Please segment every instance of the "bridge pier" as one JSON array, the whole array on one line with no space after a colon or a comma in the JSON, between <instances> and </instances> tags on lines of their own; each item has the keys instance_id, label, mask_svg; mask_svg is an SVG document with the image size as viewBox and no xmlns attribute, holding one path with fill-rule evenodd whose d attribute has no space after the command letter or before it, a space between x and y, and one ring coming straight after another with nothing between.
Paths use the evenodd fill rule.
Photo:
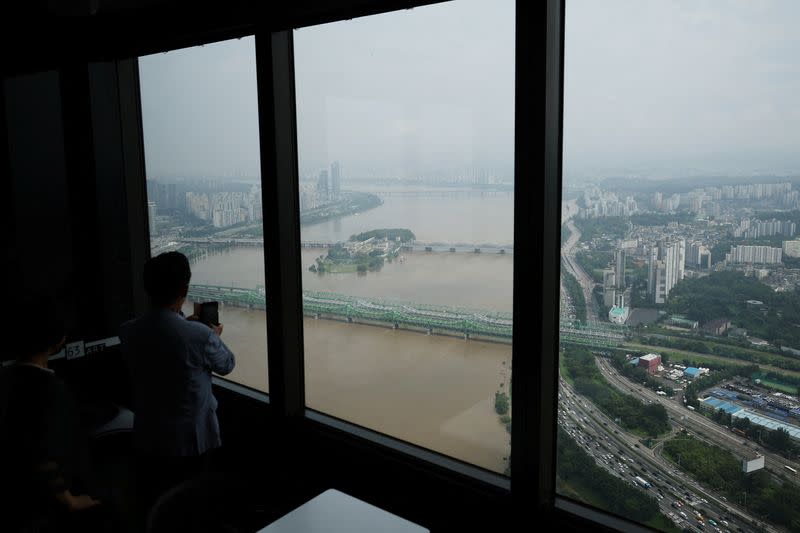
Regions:
<instances>
[{"instance_id":1,"label":"bridge pier","mask_svg":"<svg viewBox=\"0 0 800 533\"><path fill-rule=\"evenodd\" d=\"M481 249L479 248L475 248L474 251L474 253L478 254L481 253Z\"/></svg>"},{"instance_id":2,"label":"bridge pier","mask_svg":"<svg viewBox=\"0 0 800 533\"><path fill-rule=\"evenodd\" d=\"M431 335L432 333L432 328L427 328L426 333L426 335Z\"/></svg>"},{"instance_id":3,"label":"bridge pier","mask_svg":"<svg viewBox=\"0 0 800 533\"><path fill-rule=\"evenodd\" d=\"M469 333L465 332L464 335L464 340L469 340L470 338L470 337Z\"/></svg>"},{"instance_id":4,"label":"bridge pier","mask_svg":"<svg viewBox=\"0 0 800 533\"><path fill-rule=\"evenodd\" d=\"M399 324L398 322L394 322L393 325L393 329L399 329Z\"/></svg>"},{"instance_id":5,"label":"bridge pier","mask_svg":"<svg viewBox=\"0 0 800 533\"><path fill-rule=\"evenodd\" d=\"M353 322L353 318L350 316L347 317L347 322L350 323L352 323Z\"/></svg>"},{"instance_id":6,"label":"bridge pier","mask_svg":"<svg viewBox=\"0 0 800 533\"><path fill-rule=\"evenodd\" d=\"M319 319L320 317L320 313L315 313L314 316L315 319Z\"/></svg>"}]
</instances>

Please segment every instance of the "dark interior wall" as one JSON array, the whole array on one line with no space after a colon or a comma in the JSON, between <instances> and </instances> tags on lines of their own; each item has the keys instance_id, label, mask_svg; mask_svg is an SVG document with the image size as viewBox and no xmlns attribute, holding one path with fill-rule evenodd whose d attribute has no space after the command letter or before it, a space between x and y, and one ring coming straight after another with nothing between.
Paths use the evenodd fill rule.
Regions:
<instances>
[{"instance_id":1,"label":"dark interior wall","mask_svg":"<svg viewBox=\"0 0 800 533\"><path fill-rule=\"evenodd\" d=\"M59 73L54 71L4 79L6 126L8 141L7 150L10 174L11 204L8 208L13 212L14 225L11 231L5 230L4 238L12 251L8 279L12 289L24 293L47 292L63 300L67 309L68 328L77 327L77 299L82 295L74 293L72 236L65 155Z\"/></svg>"},{"instance_id":2,"label":"dark interior wall","mask_svg":"<svg viewBox=\"0 0 800 533\"><path fill-rule=\"evenodd\" d=\"M4 133L7 137L7 165L10 182L10 223L3 228L13 297L48 293L63 305L69 341L80 340L90 341L116 335L119 324L135 315L134 287L136 283L132 254L125 158L121 128L121 109L116 62L71 66L59 70L7 78L3 86Z\"/></svg>"}]
</instances>

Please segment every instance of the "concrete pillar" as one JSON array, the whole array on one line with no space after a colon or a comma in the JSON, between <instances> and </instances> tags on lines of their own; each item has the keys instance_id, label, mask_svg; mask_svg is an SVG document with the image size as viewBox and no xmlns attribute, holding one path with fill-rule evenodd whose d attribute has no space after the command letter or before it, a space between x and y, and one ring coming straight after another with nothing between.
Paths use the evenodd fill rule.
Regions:
<instances>
[{"instance_id":1,"label":"concrete pillar","mask_svg":"<svg viewBox=\"0 0 800 533\"><path fill-rule=\"evenodd\" d=\"M427 335L431 335L432 333L432 328L428 328L426 333Z\"/></svg>"},{"instance_id":2,"label":"concrete pillar","mask_svg":"<svg viewBox=\"0 0 800 533\"><path fill-rule=\"evenodd\" d=\"M466 333L465 331L464 336L464 340L469 340L470 336L469 338L469 333Z\"/></svg>"}]
</instances>

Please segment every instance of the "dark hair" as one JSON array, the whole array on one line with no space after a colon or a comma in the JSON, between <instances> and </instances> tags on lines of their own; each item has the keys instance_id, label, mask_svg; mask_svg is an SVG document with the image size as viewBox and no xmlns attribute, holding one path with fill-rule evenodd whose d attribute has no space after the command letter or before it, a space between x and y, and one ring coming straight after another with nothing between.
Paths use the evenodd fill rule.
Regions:
<instances>
[{"instance_id":1,"label":"dark hair","mask_svg":"<svg viewBox=\"0 0 800 533\"><path fill-rule=\"evenodd\" d=\"M172 303L178 298L186 295L191 277L191 272L189 262L186 256L182 253L173 251L164 253L148 260L144 266L144 287L154 306L162 306Z\"/></svg>"},{"instance_id":2,"label":"dark hair","mask_svg":"<svg viewBox=\"0 0 800 533\"><path fill-rule=\"evenodd\" d=\"M23 359L45 351L60 342L65 334L65 327L62 307L52 297L31 295L15 303L11 327L11 347L14 356Z\"/></svg>"}]
</instances>

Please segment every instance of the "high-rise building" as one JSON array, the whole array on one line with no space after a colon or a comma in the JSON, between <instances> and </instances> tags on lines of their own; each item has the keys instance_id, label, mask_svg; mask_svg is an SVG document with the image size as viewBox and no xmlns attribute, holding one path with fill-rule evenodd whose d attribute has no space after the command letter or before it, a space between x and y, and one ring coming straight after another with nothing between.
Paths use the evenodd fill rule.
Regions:
<instances>
[{"instance_id":1,"label":"high-rise building","mask_svg":"<svg viewBox=\"0 0 800 533\"><path fill-rule=\"evenodd\" d=\"M604 305L607 307L611 307L615 305L616 297L616 290L615 271L611 269L603 270Z\"/></svg>"},{"instance_id":2,"label":"high-rise building","mask_svg":"<svg viewBox=\"0 0 800 533\"><path fill-rule=\"evenodd\" d=\"M791 257L800 257L800 239L795 240L787 241L783 241L783 252L786 256Z\"/></svg>"},{"instance_id":3,"label":"high-rise building","mask_svg":"<svg viewBox=\"0 0 800 533\"><path fill-rule=\"evenodd\" d=\"M323 169L320 173L317 184L317 201L321 204L325 204L330 202L330 192L328 171Z\"/></svg>"},{"instance_id":4,"label":"high-rise building","mask_svg":"<svg viewBox=\"0 0 800 533\"><path fill-rule=\"evenodd\" d=\"M742 263L765 264L777 264L781 263L782 257L782 248L775 248L767 246L732 246L730 252L726 255L725 262L733 264Z\"/></svg>"},{"instance_id":5,"label":"high-rise building","mask_svg":"<svg viewBox=\"0 0 800 533\"><path fill-rule=\"evenodd\" d=\"M340 166L338 160L331 164L331 190L332 200L336 201L340 200L341 196L341 183Z\"/></svg>"},{"instance_id":6,"label":"high-rise building","mask_svg":"<svg viewBox=\"0 0 800 533\"><path fill-rule=\"evenodd\" d=\"M686 265L695 267L708 269L711 265L711 254L707 247L703 244L695 241L688 246L686 258Z\"/></svg>"},{"instance_id":7,"label":"high-rise building","mask_svg":"<svg viewBox=\"0 0 800 533\"><path fill-rule=\"evenodd\" d=\"M149 230L150 236L155 235L157 230L156 221L157 206L156 202L148 201L148 210Z\"/></svg>"},{"instance_id":8,"label":"high-rise building","mask_svg":"<svg viewBox=\"0 0 800 533\"><path fill-rule=\"evenodd\" d=\"M648 289L652 300L656 303L665 303L671 290L685 276L685 255L686 251L685 240L681 239L674 240L662 240L653 246L650 255L648 281Z\"/></svg>"},{"instance_id":9,"label":"high-rise building","mask_svg":"<svg viewBox=\"0 0 800 533\"><path fill-rule=\"evenodd\" d=\"M626 254L624 250L620 249L615 252L615 265L614 269L615 275L616 287L620 289L624 290L626 286L625 281L625 270Z\"/></svg>"}]
</instances>

